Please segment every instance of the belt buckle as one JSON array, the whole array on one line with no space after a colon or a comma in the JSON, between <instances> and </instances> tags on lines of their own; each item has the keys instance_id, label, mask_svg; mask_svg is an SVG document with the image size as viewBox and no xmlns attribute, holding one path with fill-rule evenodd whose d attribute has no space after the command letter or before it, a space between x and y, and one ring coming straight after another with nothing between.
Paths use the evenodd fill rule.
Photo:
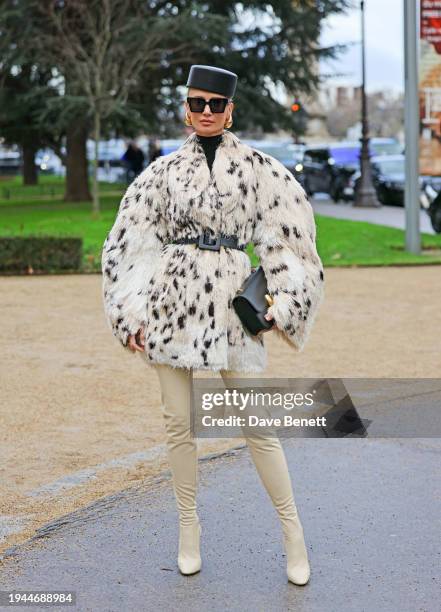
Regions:
<instances>
[{"instance_id":1,"label":"belt buckle","mask_svg":"<svg viewBox=\"0 0 441 612\"><path fill-rule=\"evenodd\" d=\"M210 242L208 236L208 232L203 232L203 233L199 235L198 246L200 249L204 249L215 250L219 251L220 249L221 236L220 233L217 235L216 240L214 243ZM205 241L205 238L207 238L207 241Z\"/></svg>"}]
</instances>

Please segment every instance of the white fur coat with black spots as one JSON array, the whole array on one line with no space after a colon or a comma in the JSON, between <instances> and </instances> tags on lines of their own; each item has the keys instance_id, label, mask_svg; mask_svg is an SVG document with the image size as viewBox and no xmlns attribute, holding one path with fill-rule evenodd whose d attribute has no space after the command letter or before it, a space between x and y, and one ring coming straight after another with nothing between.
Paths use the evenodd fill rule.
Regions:
<instances>
[{"instance_id":1,"label":"white fur coat with black spots","mask_svg":"<svg viewBox=\"0 0 441 612\"><path fill-rule=\"evenodd\" d=\"M290 172L276 159L247 145L231 132L225 130L210 173L203 150L193 132L178 150L156 159L129 186L122 200L113 226L107 236L102 250L103 296L106 319L113 334L126 349L128 336L143 326L145 330L145 357L148 363L167 363L173 366L209 370L232 369L245 372L262 372L267 366L267 356L263 333L256 337L246 332L231 304L232 299L252 270L246 251L221 247L220 251L200 249L194 244L179 245L167 244L173 239L196 236L208 229L212 239L218 232L238 236L240 245L251 241L263 267L274 303L270 308L277 325L269 333L275 333L298 352L303 349L324 294L324 275L322 263L316 249L316 228L312 208L303 189Z\"/></svg>"}]
</instances>

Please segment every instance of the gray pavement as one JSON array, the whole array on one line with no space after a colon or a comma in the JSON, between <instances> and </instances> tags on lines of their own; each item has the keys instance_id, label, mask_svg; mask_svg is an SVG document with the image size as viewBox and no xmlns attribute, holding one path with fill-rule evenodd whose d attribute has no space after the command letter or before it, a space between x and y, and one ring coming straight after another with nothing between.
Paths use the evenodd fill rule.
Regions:
<instances>
[{"instance_id":1,"label":"gray pavement","mask_svg":"<svg viewBox=\"0 0 441 612\"><path fill-rule=\"evenodd\" d=\"M292 478L296 501L304 529L311 565L311 580L303 588L287 582L280 524L271 502L258 477L247 448L240 445L232 452L200 458L198 503L202 526L202 572L186 578L179 573L176 562L178 525L169 472L120 493L102 499L85 508L46 525L29 541L9 551L0 564L1 589L70 589L76 592L78 611L148 611L153 610L236 611L371 612L431 612L439 609L440 521L438 484L440 439L323 439L282 438ZM58 606L57 610L74 609Z\"/></svg>"},{"instance_id":2,"label":"gray pavement","mask_svg":"<svg viewBox=\"0 0 441 612\"><path fill-rule=\"evenodd\" d=\"M404 207L389 206L383 206L379 208L362 208L354 207L351 202L345 202L341 201L337 204L325 194L318 194L313 197L311 202L316 213L326 216L359 221L365 221L376 224L394 227L400 229L405 229L405 211ZM430 218L424 210L420 210L420 231L429 234L435 234L430 222Z\"/></svg>"}]
</instances>

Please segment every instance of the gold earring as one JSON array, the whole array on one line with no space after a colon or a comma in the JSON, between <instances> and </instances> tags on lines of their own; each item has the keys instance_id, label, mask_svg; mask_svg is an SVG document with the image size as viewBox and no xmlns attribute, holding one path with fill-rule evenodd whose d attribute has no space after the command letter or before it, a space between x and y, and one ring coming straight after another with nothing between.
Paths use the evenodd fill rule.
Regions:
<instances>
[{"instance_id":1,"label":"gold earring","mask_svg":"<svg viewBox=\"0 0 441 612\"><path fill-rule=\"evenodd\" d=\"M184 122L186 126L192 126L191 117L190 118L186 112Z\"/></svg>"},{"instance_id":2,"label":"gold earring","mask_svg":"<svg viewBox=\"0 0 441 612\"><path fill-rule=\"evenodd\" d=\"M225 122L224 127L228 129L229 128L233 125L233 121L231 116L230 116L226 123Z\"/></svg>"}]
</instances>

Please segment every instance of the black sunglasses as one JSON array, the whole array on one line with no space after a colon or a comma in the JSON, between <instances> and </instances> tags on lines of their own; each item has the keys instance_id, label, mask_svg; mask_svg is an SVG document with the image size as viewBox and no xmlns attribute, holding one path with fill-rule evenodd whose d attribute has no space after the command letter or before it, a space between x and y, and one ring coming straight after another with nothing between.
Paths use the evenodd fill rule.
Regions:
<instances>
[{"instance_id":1,"label":"black sunglasses","mask_svg":"<svg viewBox=\"0 0 441 612\"><path fill-rule=\"evenodd\" d=\"M189 105L191 112L201 113L204 111L206 104L208 104L211 112L214 113L220 113L224 112L226 107L229 100L228 98L213 98L206 100L201 97L187 97L187 101Z\"/></svg>"}]
</instances>

